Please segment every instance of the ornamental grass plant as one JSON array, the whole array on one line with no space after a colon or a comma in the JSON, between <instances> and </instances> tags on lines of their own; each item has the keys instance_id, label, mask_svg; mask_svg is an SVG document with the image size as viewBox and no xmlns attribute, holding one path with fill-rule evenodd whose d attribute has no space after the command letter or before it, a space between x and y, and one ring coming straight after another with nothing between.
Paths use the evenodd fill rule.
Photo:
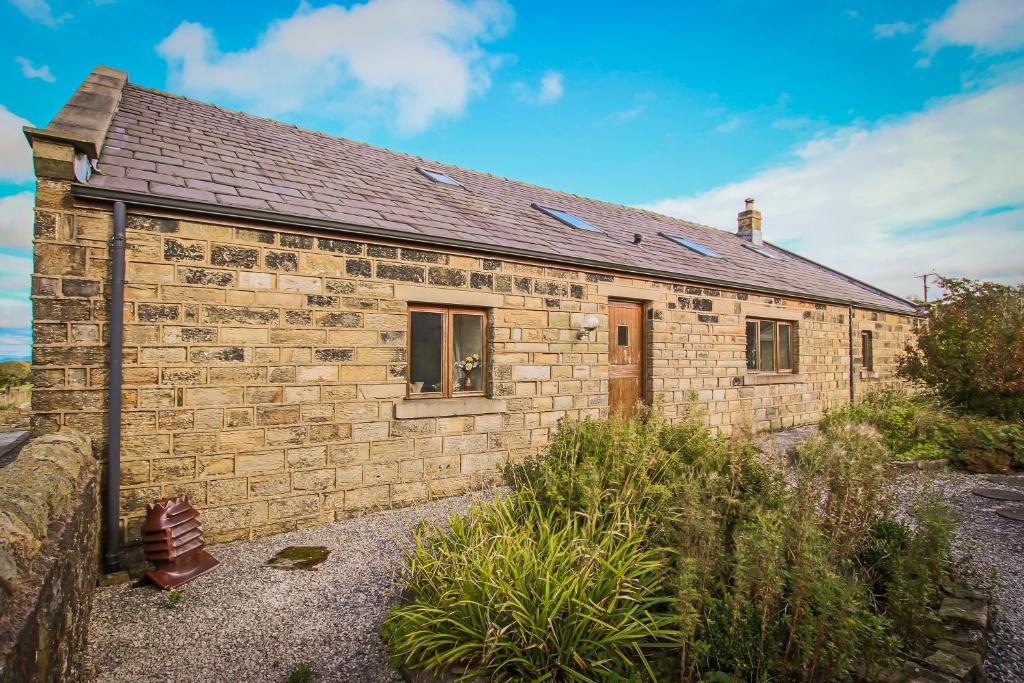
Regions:
<instances>
[{"instance_id":1,"label":"ornamental grass plant","mask_svg":"<svg viewBox=\"0 0 1024 683\"><path fill-rule=\"evenodd\" d=\"M748 438L727 439L711 432L695 409L671 422L650 410L627 420L563 422L544 454L504 469L512 492L447 525L421 527L406 568L404 601L390 613L383 630L396 664L409 670L452 671L489 680L593 681L797 680L821 681L870 676L884 669L896 656L919 650L932 636L940 580L950 573L950 518L941 504L926 498L916 503L909 523L894 516L884 467L893 456L885 438L869 425L833 419L801 447L789 472L761 457Z\"/></svg>"}]
</instances>

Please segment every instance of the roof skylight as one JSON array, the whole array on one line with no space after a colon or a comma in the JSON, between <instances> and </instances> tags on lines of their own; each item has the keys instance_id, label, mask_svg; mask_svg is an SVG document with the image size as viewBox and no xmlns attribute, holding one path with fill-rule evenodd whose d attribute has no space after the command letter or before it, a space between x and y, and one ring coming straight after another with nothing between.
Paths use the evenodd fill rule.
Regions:
<instances>
[{"instance_id":1,"label":"roof skylight","mask_svg":"<svg viewBox=\"0 0 1024 683\"><path fill-rule=\"evenodd\" d=\"M714 258L723 258L720 254L709 248L701 245L689 239L669 233L662 232L661 235L666 238L699 254Z\"/></svg>"},{"instance_id":2,"label":"roof skylight","mask_svg":"<svg viewBox=\"0 0 1024 683\"><path fill-rule=\"evenodd\" d=\"M417 167L417 171L429 179L435 182L445 184L462 187L462 184L447 174L440 171L435 170L422 167Z\"/></svg>"},{"instance_id":3,"label":"roof skylight","mask_svg":"<svg viewBox=\"0 0 1024 683\"><path fill-rule=\"evenodd\" d=\"M744 244L743 246L765 257L773 259L781 259L780 255L763 246L751 244Z\"/></svg>"},{"instance_id":4,"label":"roof skylight","mask_svg":"<svg viewBox=\"0 0 1024 683\"><path fill-rule=\"evenodd\" d=\"M532 202L531 206L536 209L571 227L588 231L602 233L601 229L581 218L567 211L544 206Z\"/></svg>"}]
</instances>

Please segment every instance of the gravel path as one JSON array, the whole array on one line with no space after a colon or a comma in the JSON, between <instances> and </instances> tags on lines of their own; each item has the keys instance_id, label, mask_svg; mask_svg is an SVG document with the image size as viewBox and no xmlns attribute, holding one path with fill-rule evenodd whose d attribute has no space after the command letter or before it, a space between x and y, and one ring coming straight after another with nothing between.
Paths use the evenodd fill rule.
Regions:
<instances>
[{"instance_id":1,"label":"gravel path","mask_svg":"<svg viewBox=\"0 0 1024 683\"><path fill-rule=\"evenodd\" d=\"M465 512L473 502L490 498L491 493L476 493L257 540L213 546L213 553L222 563L220 568L182 588L183 601L176 609L169 608L166 594L149 586L125 585L97 590L90 628L90 659L98 681L136 682L283 681L300 662L310 667L321 681L397 682L402 680L388 665L378 629L394 598L394 573L410 543L410 530L421 520L443 521L453 512ZM899 475L896 485L904 502L929 481L949 502L962 521L954 544L959 555L969 555L984 576L998 572L995 596L998 605L985 669L994 683L1024 681L1024 523L1001 518L993 512L1006 503L972 495L971 490L986 487L1009 488L1003 483L994 484L978 474L913 472ZM334 552L316 571L283 571L265 567L263 562L288 545L324 545Z\"/></svg>"},{"instance_id":2,"label":"gravel path","mask_svg":"<svg viewBox=\"0 0 1024 683\"><path fill-rule=\"evenodd\" d=\"M387 663L384 648L377 631L394 597L394 573L410 543L410 530L421 520L443 521L452 513L466 511L472 502L493 497L491 493L475 493L247 542L217 545L210 548L222 565L182 588L183 600L177 608L168 607L167 594L150 586L124 585L97 589L90 626L90 661L98 682L230 682L282 681L302 662L319 675L317 681L389 682L402 680ZM264 562L288 545L323 545L333 551L317 571L286 571L264 567Z\"/></svg>"},{"instance_id":3,"label":"gravel path","mask_svg":"<svg viewBox=\"0 0 1024 683\"><path fill-rule=\"evenodd\" d=\"M997 608L989 643L990 648L985 663L986 672L994 683L1024 681L1024 523L1005 519L995 514L995 510L1009 504L973 495L972 490L979 488L999 488L1024 490L1024 474L1020 478L1019 486L1012 487L988 481L983 475L969 475L959 471L929 475L915 474L900 475L900 487L904 501L928 480L956 512L961 523L955 539L955 549L958 554L970 556L984 579L994 571L998 574L994 592Z\"/></svg>"}]
</instances>

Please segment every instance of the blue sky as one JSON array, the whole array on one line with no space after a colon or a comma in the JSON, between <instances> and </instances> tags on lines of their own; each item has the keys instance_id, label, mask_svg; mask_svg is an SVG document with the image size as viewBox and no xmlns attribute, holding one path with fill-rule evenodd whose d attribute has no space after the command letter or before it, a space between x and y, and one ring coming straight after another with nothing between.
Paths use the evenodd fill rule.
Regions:
<instances>
[{"instance_id":1,"label":"blue sky","mask_svg":"<svg viewBox=\"0 0 1024 683\"><path fill-rule=\"evenodd\" d=\"M10 0L0 6L4 38L0 46L0 357L27 355L32 173L20 125L45 125L96 63L124 69L133 81L340 135L581 194L650 208L732 230L745 196L753 196L764 213L765 237L904 296L920 290L914 274L929 271L1018 282L1024 278L1024 125L1024 4L1017 0L966 0L935 2L706 2L621 4L432 0L371 0L359 3L258 3L238 12L236 3Z\"/></svg>"}]
</instances>

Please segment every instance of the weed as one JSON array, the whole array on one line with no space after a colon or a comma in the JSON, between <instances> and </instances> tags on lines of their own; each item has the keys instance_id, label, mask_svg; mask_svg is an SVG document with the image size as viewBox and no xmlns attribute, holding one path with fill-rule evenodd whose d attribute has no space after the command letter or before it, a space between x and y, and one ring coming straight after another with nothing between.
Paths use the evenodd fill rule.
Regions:
<instances>
[{"instance_id":1,"label":"weed","mask_svg":"<svg viewBox=\"0 0 1024 683\"><path fill-rule=\"evenodd\" d=\"M167 603L169 607L174 608L178 607L183 601L183 593L177 590L172 590L167 593Z\"/></svg>"},{"instance_id":2,"label":"weed","mask_svg":"<svg viewBox=\"0 0 1024 683\"><path fill-rule=\"evenodd\" d=\"M286 679L286 683L311 683L314 679L315 674L313 670L304 663L299 663L290 673Z\"/></svg>"}]
</instances>

